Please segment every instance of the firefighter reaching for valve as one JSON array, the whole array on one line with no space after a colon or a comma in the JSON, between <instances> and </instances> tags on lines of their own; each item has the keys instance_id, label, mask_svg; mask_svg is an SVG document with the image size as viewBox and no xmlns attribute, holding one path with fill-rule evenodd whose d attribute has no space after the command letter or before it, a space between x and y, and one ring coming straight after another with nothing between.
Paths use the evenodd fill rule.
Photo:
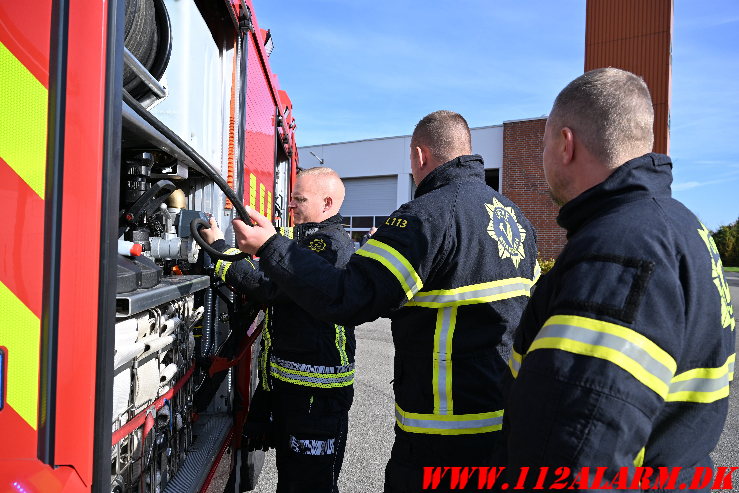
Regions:
<instances>
[{"instance_id":1,"label":"firefighter reaching for valve","mask_svg":"<svg viewBox=\"0 0 739 493\"><path fill-rule=\"evenodd\" d=\"M415 127L410 144L411 171L417 187L414 199L393 213L342 269L282 238L262 215L250 213L257 226L250 227L240 221L233 221L240 250L260 254L260 267L281 290L317 318L351 326L381 317L391 317L394 343L395 442L386 469L385 492L421 491L423 466L471 466L501 463L502 387L514 329L529 298L530 289L538 274L534 229L518 208L509 200L486 185L482 157L472 154L469 126L460 114L439 110L424 117Z\"/></svg>"},{"instance_id":2,"label":"firefighter reaching for valve","mask_svg":"<svg viewBox=\"0 0 739 493\"><path fill-rule=\"evenodd\" d=\"M278 474L277 491L328 493L338 492L337 482L343 459L348 427L348 413L353 397L355 338L353 326L325 322L318 319L310 307L296 305L263 271L259 261L247 259L231 263L220 259L215 265L215 274L239 291L270 307L263 335L259 360L260 382L251 404L247 424L247 437L249 448L264 449L274 445ZM344 186L337 173L326 167L306 169L299 174L289 204L296 226L292 228L280 228L284 238L315 260L319 260L337 268L343 268L355 249L342 224L342 218L338 213L344 198ZM211 228L202 230L202 237L220 251L233 254L236 249L228 249L216 222L211 218Z\"/></svg>"}]
</instances>

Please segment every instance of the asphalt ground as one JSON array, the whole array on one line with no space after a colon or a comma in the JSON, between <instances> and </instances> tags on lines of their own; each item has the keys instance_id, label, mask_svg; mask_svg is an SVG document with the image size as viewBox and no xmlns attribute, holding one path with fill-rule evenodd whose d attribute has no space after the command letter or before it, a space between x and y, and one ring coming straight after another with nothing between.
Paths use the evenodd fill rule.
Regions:
<instances>
[{"instance_id":1,"label":"asphalt ground","mask_svg":"<svg viewBox=\"0 0 739 493\"><path fill-rule=\"evenodd\" d=\"M364 324L356 328L357 347L356 360L355 400L350 413L349 431L346 455L339 481L339 488L342 493L359 493L382 492L384 482L384 469L393 441L394 407L391 382L394 351L389 319L380 319L375 322ZM711 455L716 467L739 467L739 378L735 378L731 385L729 414L718 446ZM276 489L276 472L274 458L274 450L270 450L267 454L256 492L261 493L273 493ZM734 314L739 322L739 273L726 272L726 276L735 309ZM734 491L739 491L739 471L733 473ZM739 329L735 329L738 338Z\"/></svg>"}]
</instances>

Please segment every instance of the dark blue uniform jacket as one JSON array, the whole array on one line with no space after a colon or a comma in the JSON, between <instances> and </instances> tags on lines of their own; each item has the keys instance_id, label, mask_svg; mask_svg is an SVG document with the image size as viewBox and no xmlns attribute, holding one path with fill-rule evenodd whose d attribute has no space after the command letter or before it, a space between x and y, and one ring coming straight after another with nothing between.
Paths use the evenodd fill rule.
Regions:
<instances>
[{"instance_id":1,"label":"dark blue uniform jacket","mask_svg":"<svg viewBox=\"0 0 739 493\"><path fill-rule=\"evenodd\" d=\"M279 236L273 237L259 250L263 271L303 308L330 322L355 325L384 316L391 318L395 350L395 370L396 423L403 432L442 435L463 435L496 432L502 427L503 382L513 331L527 302L537 266L534 229L515 205L485 184L482 159L478 156L461 156L435 169L419 185L413 200L394 212L363 247L351 259L342 271Z\"/></svg>"},{"instance_id":2,"label":"dark blue uniform jacket","mask_svg":"<svg viewBox=\"0 0 739 493\"><path fill-rule=\"evenodd\" d=\"M717 444L727 413L729 386L734 367L735 322L718 252L707 228L686 208L671 197L671 162L666 155L648 154L622 165L604 182L588 190L562 207L557 222L567 230L568 242L551 271L539 280L516 334L511 362L513 381L505 415L510 467L565 466L573 468L607 466L613 476L617 467L652 466L684 467L711 466L709 454ZM692 469L687 469L676 485L691 483Z\"/></svg>"},{"instance_id":3,"label":"dark blue uniform jacket","mask_svg":"<svg viewBox=\"0 0 739 493\"><path fill-rule=\"evenodd\" d=\"M355 335L353 327L334 324L318 319L310 308L304 309L294 303L260 268L259 261L246 259L232 263L221 260L216 263L216 274L230 285L259 302L270 306L268 323L263 333L260 359L261 383L264 387L268 380L278 385L307 387L314 390L347 387L354 382ZM286 240L305 253L309 258L322 260L333 266L343 267L354 252L354 245L342 225L342 216L336 215L320 223L305 223L292 228L280 228ZM228 248L222 239L212 245L217 249L231 253L239 250Z\"/></svg>"}]
</instances>

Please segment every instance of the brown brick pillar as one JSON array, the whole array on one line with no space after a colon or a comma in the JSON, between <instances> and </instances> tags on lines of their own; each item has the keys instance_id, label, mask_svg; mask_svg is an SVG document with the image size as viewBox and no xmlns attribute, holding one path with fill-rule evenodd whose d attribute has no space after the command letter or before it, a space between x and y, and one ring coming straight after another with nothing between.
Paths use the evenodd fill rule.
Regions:
<instances>
[{"instance_id":1,"label":"brown brick pillar","mask_svg":"<svg viewBox=\"0 0 739 493\"><path fill-rule=\"evenodd\" d=\"M546 118L504 122L502 181L502 193L519 206L537 231L539 258L546 259L556 258L566 243L565 231L556 224L558 209L549 196L548 186L544 177L542 162L543 138Z\"/></svg>"},{"instance_id":2,"label":"brown brick pillar","mask_svg":"<svg viewBox=\"0 0 739 493\"><path fill-rule=\"evenodd\" d=\"M654 133L655 139L653 148L655 152L669 154L669 113L671 86L671 45L673 21L673 0L588 0L586 10L585 71L606 67L615 67L630 71L642 77L646 82L651 94L655 112Z\"/></svg>"}]
</instances>

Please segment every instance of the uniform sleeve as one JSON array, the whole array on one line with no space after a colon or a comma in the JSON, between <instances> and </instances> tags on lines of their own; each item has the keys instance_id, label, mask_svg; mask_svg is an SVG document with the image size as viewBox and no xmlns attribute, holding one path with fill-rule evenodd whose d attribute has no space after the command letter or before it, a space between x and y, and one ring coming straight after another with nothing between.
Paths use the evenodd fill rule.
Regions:
<instances>
[{"instance_id":1,"label":"uniform sleeve","mask_svg":"<svg viewBox=\"0 0 739 493\"><path fill-rule=\"evenodd\" d=\"M671 381L676 371L676 355L680 354L684 323L684 303L678 276L667 263L612 255L590 255L569 266L562 265L555 278L546 275L525 312L515 338L511 369L514 377L505 412L505 429L510 468L568 466L574 473L582 466L607 466L611 475L620 467L631 467L641 464L655 418L669 398Z\"/></svg>"},{"instance_id":2,"label":"uniform sleeve","mask_svg":"<svg viewBox=\"0 0 739 493\"><path fill-rule=\"evenodd\" d=\"M261 269L257 260L247 258L236 261L217 260L215 266L215 275L238 291L250 296L260 303L271 304L287 299L275 283L271 282ZM238 249L228 247L224 240L216 240L211 246L217 250L227 254L241 253Z\"/></svg>"},{"instance_id":3,"label":"uniform sleeve","mask_svg":"<svg viewBox=\"0 0 739 493\"><path fill-rule=\"evenodd\" d=\"M271 238L260 250L262 267L272 280L298 304L317 318L344 325L357 325L384 316L408 302L421 287L432 271L436 260L443 254L444 231L431 232L435 229L432 221L401 209L389 217L368 242L352 256L345 268L337 268L325 259L315 256L278 236Z\"/></svg>"}]
</instances>

